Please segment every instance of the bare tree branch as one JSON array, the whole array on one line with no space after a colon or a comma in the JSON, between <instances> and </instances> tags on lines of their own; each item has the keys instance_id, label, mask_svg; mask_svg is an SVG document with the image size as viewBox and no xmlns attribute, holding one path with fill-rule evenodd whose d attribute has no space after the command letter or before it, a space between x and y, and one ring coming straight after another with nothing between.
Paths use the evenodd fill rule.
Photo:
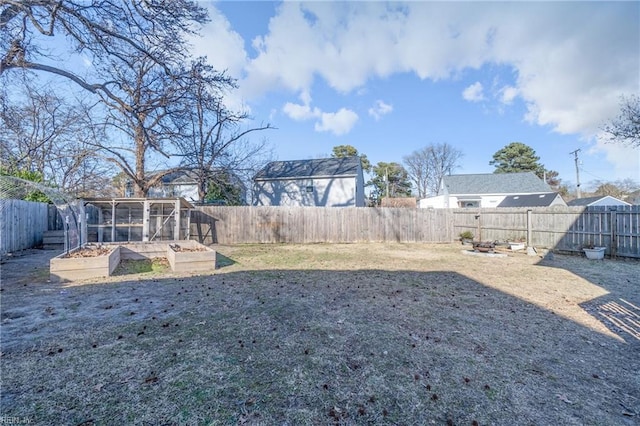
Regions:
<instances>
[{"instance_id":1,"label":"bare tree branch","mask_svg":"<svg viewBox=\"0 0 640 426\"><path fill-rule=\"evenodd\" d=\"M619 115L604 126L602 130L608 135L610 142L619 143L633 147L640 148L640 95L632 95L630 96L621 98L621 106Z\"/></svg>"}]
</instances>

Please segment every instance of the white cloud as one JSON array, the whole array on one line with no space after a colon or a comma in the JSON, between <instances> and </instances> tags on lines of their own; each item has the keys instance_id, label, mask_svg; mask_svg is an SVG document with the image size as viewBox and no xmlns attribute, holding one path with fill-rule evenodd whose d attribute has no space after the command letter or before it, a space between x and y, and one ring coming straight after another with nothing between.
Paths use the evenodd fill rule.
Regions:
<instances>
[{"instance_id":1,"label":"white cloud","mask_svg":"<svg viewBox=\"0 0 640 426\"><path fill-rule=\"evenodd\" d=\"M515 98L518 94L518 89L512 86L506 86L499 90L500 100L500 102L507 105L511 104Z\"/></svg>"},{"instance_id":2,"label":"white cloud","mask_svg":"<svg viewBox=\"0 0 640 426\"><path fill-rule=\"evenodd\" d=\"M406 4L374 2L285 2L279 5L268 26L268 32L254 39L252 44L257 53L248 58L243 45L224 19L213 20L206 42L214 51L209 57L216 57L231 70L241 69L243 94L250 98L272 90L285 89L295 92L309 92L318 78L340 93L362 90L368 81L401 73L412 73L423 79L439 80L458 78L464 72L496 64L513 68L515 81L498 94L495 101L508 106L517 96L527 105L526 120L562 134L577 134L586 139L594 138L603 122L615 115L620 94L637 93L640 69L639 4L635 2L515 2L508 3L410 2ZM485 95L473 84L465 90L465 99L478 100ZM316 114L313 110L289 106L290 114ZM610 144L601 148L613 152Z\"/></svg>"},{"instance_id":3,"label":"white cloud","mask_svg":"<svg viewBox=\"0 0 640 426\"><path fill-rule=\"evenodd\" d=\"M213 4L208 4L208 11L211 22L200 29L201 37L191 37L189 41L192 45L192 52L193 56L207 56L208 62L215 68L220 71L226 70L229 74L235 78L241 77L248 60L247 54L244 45L244 40L237 32L233 30L230 23L226 17L217 10Z\"/></svg>"},{"instance_id":4,"label":"white cloud","mask_svg":"<svg viewBox=\"0 0 640 426\"><path fill-rule=\"evenodd\" d=\"M368 110L369 115L375 118L376 121L380 119L384 115L391 113L393 110L393 106L388 104L381 100L377 100L373 106Z\"/></svg>"},{"instance_id":5,"label":"white cloud","mask_svg":"<svg viewBox=\"0 0 640 426\"><path fill-rule=\"evenodd\" d=\"M302 104L296 104L288 102L283 106L283 112L292 119L298 121L302 121L321 116L321 111L318 110L318 108L311 109L310 105Z\"/></svg>"},{"instance_id":6,"label":"white cloud","mask_svg":"<svg viewBox=\"0 0 640 426\"><path fill-rule=\"evenodd\" d=\"M233 30L227 18L218 11L212 3L207 5L211 22L199 29L201 36L193 36L188 40L192 45L191 53L193 57L206 56L209 64L219 71L226 71L229 76L238 79L242 77L248 61L248 57L244 45L244 40L237 32ZM250 108L245 102L246 96L242 87L233 90L226 95L227 105L231 110L249 112Z\"/></svg>"},{"instance_id":7,"label":"white cloud","mask_svg":"<svg viewBox=\"0 0 640 426\"><path fill-rule=\"evenodd\" d=\"M309 106L312 100L308 92L305 91L299 96L303 103L299 104L288 102L282 108L283 112L292 119L298 121L303 121L313 119L317 119L313 129L318 132L331 132L337 135L345 134L351 131L358 119L358 115L353 111L346 108L342 108L335 113L329 112L323 112L318 108Z\"/></svg>"},{"instance_id":8,"label":"white cloud","mask_svg":"<svg viewBox=\"0 0 640 426\"><path fill-rule=\"evenodd\" d=\"M621 144L608 142L608 137L599 132L596 144L592 147L589 153L599 153L604 154L607 162L614 165L614 175L622 177L630 177L636 181L640 181L640 149L634 148ZM602 164L604 170L592 170L600 174L605 174L610 166Z\"/></svg>"},{"instance_id":9,"label":"white cloud","mask_svg":"<svg viewBox=\"0 0 640 426\"><path fill-rule=\"evenodd\" d=\"M473 102L479 102L485 100L483 93L483 87L480 82L476 82L466 88L465 88L462 94L463 98L468 101Z\"/></svg>"},{"instance_id":10,"label":"white cloud","mask_svg":"<svg viewBox=\"0 0 640 426\"><path fill-rule=\"evenodd\" d=\"M342 107L340 110L334 113L321 113L321 121L316 123L314 127L316 131L321 132L325 131L334 133L337 136L345 134L351 131L358 119L358 115L353 111Z\"/></svg>"},{"instance_id":11,"label":"white cloud","mask_svg":"<svg viewBox=\"0 0 640 426\"><path fill-rule=\"evenodd\" d=\"M269 32L252 42L258 54L248 61L246 85L257 94L280 86L295 91L309 90L315 78L320 77L336 90L346 92L362 87L368 80L403 72L413 72L421 78L434 80L450 78L467 69L495 63L512 66L518 78L514 88L532 108L528 117L539 125L549 125L559 132L593 132L612 101L622 93L637 91L639 63L637 4L563 3L470 3L413 2L403 5L369 2L284 2L269 22Z\"/></svg>"},{"instance_id":12,"label":"white cloud","mask_svg":"<svg viewBox=\"0 0 640 426\"><path fill-rule=\"evenodd\" d=\"M297 104L289 102L286 103L283 108L283 112L292 119L298 121L302 121L307 120L313 118L317 118L321 117L322 112L317 108L311 108L310 104L312 100L310 95L308 91L304 91L300 94L300 98L303 103L301 104Z\"/></svg>"}]
</instances>

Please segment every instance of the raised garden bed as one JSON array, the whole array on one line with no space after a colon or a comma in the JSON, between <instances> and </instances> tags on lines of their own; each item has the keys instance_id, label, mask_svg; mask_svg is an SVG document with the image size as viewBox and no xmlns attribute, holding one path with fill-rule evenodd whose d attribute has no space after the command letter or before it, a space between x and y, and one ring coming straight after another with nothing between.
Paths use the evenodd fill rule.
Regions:
<instances>
[{"instance_id":1,"label":"raised garden bed","mask_svg":"<svg viewBox=\"0 0 640 426\"><path fill-rule=\"evenodd\" d=\"M119 264L120 260L120 246L87 245L82 247L55 257L50 260L50 281L71 281L110 276Z\"/></svg>"},{"instance_id":2,"label":"raised garden bed","mask_svg":"<svg viewBox=\"0 0 640 426\"><path fill-rule=\"evenodd\" d=\"M182 241L168 245L167 250L167 258L173 272L206 272L215 270L216 266L216 252L212 249L194 241Z\"/></svg>"},{"instance_id":3,"label":"raised garden bed","mask_svg":"<svg viewBox=\"0 0 640 426\"><path fill-rule=\"evenodd\" d=\"M173 272L210 272L216 269L216 251L195 241L176 241L174 242L159 242L115 244L90 244L83 247L56 257L50 260L50 280L55 281L72 281L111 276L121 260L152 260L166 257Z\"/></svg>"}]
</instances>

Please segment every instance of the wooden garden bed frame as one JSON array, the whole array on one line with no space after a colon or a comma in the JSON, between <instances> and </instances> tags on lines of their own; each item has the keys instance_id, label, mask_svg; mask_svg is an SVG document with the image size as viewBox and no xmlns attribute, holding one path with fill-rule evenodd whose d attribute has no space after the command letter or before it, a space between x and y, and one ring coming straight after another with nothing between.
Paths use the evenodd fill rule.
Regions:
<instances>
[{"instance_id":1,"label":"wooden garden bed frame","mask_svg":"<svg viewBox=\"0 0 640 426\"><path fill-rule=\"evenodd\" d=\"M185 241L176 243L181 247L193 250L194 249L200 251L181 251L174 249L174 244L169 244L167 250L167 258L171 266L172 271L177 272L204 272L216 270L216 252L212 249L197 242L193 241Z\"/></svg>"},{"instance_id":2,"label":"wooden garden bed frame","mask_svg":"<svg viewBox=\"0 0 640 426\"><path fill-rule=\"evenodd\" d=\"M213 272L216 268L216 251L195 241L189 240L174 241L127 243L108 243L101 246L115 248L106 256L84 257L69 257L64 253L50 260L50 281L73 281L110 276L122 260L138 260L164 257L168 259L172 271L180 273L189 272ZM176 244L191 251L176 251L171 247ZM79 248L69 253L83 249Z\"/></svg>"},{"instance_id":3,"label":"wooden garden bed frame","mask_svg":"<svg viewBox=\"0 0 640 426\"><path fill-rule=\"evenodd\" d=\"M110 276L116 268L120 262L120 246L114 246L112 250L106 255L90 257L70 257L65 253L55 257L50 260L50 280L54 282L63 281L72 281L105 277ZM86 249L82 247L73 250L69 254Z\"/></svg>"}]
</instances>

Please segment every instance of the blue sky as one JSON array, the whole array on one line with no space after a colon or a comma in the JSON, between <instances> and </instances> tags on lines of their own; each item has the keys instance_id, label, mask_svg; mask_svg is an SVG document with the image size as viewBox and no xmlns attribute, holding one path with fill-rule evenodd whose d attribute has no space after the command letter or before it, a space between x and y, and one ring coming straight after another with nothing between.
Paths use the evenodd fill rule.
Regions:
<instances>
[{"instance_id":1,"label":"blue sky","mask_svg":"<svg viewBox=\"0 0 640 426\"><path fill-rule=\"evenodd\" d=\"M364 2L228 2L207 2L212 21L201 29L202 38L192 40L194 55L206 55L216 68L225 69L238 80L240 88L227 99L233 107L248 109L257 122L269 122L278 129L266 134L279 160L315 158L330 155L333 145L352 144L372 162L395 161L431 143L447 142L465 153L457 173L486 173L494 171L488 163L496 151L515 140L533 146L546 168L558 171L564 182L575 183L575 166L570 152L580 148L582 184L593 180L640 179L640 150L603 143L599 128L618 113L620 96L640 93L640 2L416 2L402 3Z\"/></svg>"}]
</instances>

